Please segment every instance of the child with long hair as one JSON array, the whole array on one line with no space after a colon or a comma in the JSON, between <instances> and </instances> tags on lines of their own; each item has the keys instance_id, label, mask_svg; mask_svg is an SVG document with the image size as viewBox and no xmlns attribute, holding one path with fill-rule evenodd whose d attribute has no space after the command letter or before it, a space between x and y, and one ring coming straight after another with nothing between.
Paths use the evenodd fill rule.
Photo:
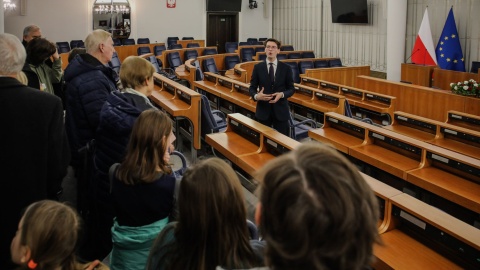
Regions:
<instances>
[{"instance_id":1,"label":"child with long hair","mask_svg":"<svg viewBox=\"0 0 480 270\"><path fill-rule=\"evenodd\" d=\"M58 270L92 270L94 269L103 270L110 269L97 260L92 263L84 264L80 264L77 260L75 253L80 227L80 218L74 209L67 205L53 200L42 200L32 204L27 208L20 221L16 234L11 243L11 257L13 262L19 265L18 270L22 269L49 270L55 269Z\"/></svg>"},{"instance_id":2,"label":"child with long hair","mask_svg":"<svg viewBox=\"0 0 480 270\"><path fill-rule=\"evenodd\" d=\"M155 241L150 253L146 270L166 269L201 270L210 270L219 265L228 269L239 268L248 268L263 265L263 244L256 240L249 240L246 218L246 211L243 192L239 179L231 167L224 161L218 158L210 158L199 162L184 173L180 187L178 200L179 204L179 213L178 222L174 222L167 225Z\"/></svg>"},{"instance_id":3,"label":"child with long hair","mask_svg":"<svg viewBox=\"0 0 480 270\"><path fill-rule=\"evenodd\" d=\"M377 201L372 190L353 164L331 147L317 143L305 143L298 148L267 163L258 173L256 179L260 182L259 191L260 201L257 207L256 220L263 238L266 242L265 262L270 269L322 269L326 270L369 269L373 259L373 244L379 241L377 225L379 217L379 209Z\"/></svg>"},{"instance_id":4,"label":"child with long hair","mask_svg":"<svg viewBox=\"0 0 480 270\"><path fill-rule=\"evenodd\" d=\"M141 113L134 125L124 161L120 164L112 165L111 193L116 215L112 229L112 237L113 247L110 259L110 268L115 269L145 269L145 265L151 245L158 234L169 221L169 216L174 208L174 195L176 179L169 164L170 155L175 137L173 130L172 120L164 113L155 109L150 109Z\"/></svg>"}]
</instances>

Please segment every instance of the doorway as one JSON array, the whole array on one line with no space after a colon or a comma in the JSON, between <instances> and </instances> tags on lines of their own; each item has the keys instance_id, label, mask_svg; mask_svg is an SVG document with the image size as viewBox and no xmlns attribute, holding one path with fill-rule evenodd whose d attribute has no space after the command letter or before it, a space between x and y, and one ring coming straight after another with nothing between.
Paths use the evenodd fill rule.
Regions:
<instances>
[{"instance_id":1,"label":"doorway","mask_svg":"<svg viewBox=\"0 0 480 270\"><path fill-rule=\"evenodd\" d=\"M207 42L206 46L217 46L218 54L225 53L225 42L238 42L238 12L226 12L224 13L207 13Z\"/></svg>"}]
</instances>

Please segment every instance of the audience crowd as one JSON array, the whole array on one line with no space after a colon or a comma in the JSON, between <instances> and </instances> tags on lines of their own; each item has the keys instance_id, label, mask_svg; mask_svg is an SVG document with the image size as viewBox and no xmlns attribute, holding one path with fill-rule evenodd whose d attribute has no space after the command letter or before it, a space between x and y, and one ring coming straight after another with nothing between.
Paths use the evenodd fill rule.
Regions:
<instances>
[{"instance_id":1,"label":"audience crowd","mask_svg":"<svg viewBox=\"0 0 480 270\"><path fill-rule=\"evenodd\" d=\"M24 29L23 42L11 34L0 34L0 118L6 131L0 135L2 170L6 180L0 192L3 198L14 196L11 202L0 204L4 231L0 235L0 269L74 270L113 269L200 269L366 269L372 264L373 246L378 240L377 222L379 217L377 201L370 187L351 163L332 148L318 143L309 142L270 161L254 176L259 184L255 222L259 229L260 238L253 233L258 229L247 218L244 190L236 173L227 162L217 157L206 158L192 165L180 176L172 172L170 155L174 149L174 128L171 118L151 103L148 97L153 91L155 69L149 61L137 56L127 57L123 62L118 75L108 64L115 50L111 34L103 30L94 30L85 39L85 48L71 50L65 71L61 71L61 59L53 42L42 37L40 27L31 24ZM71 165L77 180L77 204L59 203L62 192L62 181ZM62 92L56 90L55 84L62 84Z\"/></svg>"}]
</instances>

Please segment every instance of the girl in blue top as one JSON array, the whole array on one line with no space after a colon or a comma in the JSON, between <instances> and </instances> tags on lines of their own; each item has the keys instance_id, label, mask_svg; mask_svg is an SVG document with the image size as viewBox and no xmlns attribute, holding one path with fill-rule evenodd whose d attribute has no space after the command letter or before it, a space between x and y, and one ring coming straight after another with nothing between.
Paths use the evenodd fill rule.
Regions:
<instances>
[{"instance_id":1,"label":"girl in blue top","mask_svg":"<svg viewBox=\"0 0 480 270\"><path fill-rule=\"evenodd\" d=\"M163 112L152 108L141 113L134 126L127 149L126 157L120 165L114 164L111 169L113 177L111 184L111 193L116 215L112 229L112 237L113 247L110 260L112 269L145 269L145 265L151 245L158 234L168 222L168 218L174 207L175 178L169 165L170 152L173 148L172 144L175 139L171 119Z\"/></svg>"}]
</instances>

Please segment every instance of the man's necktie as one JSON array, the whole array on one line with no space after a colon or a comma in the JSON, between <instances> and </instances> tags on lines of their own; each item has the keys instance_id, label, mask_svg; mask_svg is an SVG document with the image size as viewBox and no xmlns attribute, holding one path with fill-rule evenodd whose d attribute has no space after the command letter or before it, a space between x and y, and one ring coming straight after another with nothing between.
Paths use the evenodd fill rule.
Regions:
<instances>
[{"instance_id":1,"label":"man's necktie","mask_svg":"<svg viewBox=\"0 0 480 270\"><path fill-rule=\"evenodd\" d=\"M269 71L270 79L273 86L275 76L274 74L274 70L273 63L269 63L270 67L269 66Z\"/></svg>"}]
</instances>

